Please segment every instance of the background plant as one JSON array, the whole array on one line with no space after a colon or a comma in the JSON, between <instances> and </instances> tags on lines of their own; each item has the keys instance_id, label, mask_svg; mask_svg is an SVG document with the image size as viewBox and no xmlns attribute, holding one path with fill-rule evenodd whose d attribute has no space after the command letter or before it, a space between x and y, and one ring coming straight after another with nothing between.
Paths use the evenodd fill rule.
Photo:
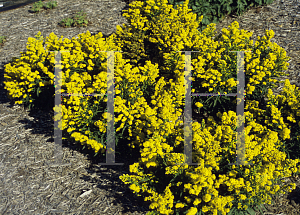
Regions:
<instances>
[{"instance_id":1,"label":"background plant","mask_svg":"<svg viewBox=\"0 0 300 215\"><path fill-rule=\"evenodd\" d=\"M35 2L33 5L33 12L39 12L41 8L50 9L55 9L53 8L57 7L57 2L55 1L51 1L46 4L45 4L40 0L39 2Z\"/></svg>"},{"instance_id":2,"label":"background plant","mask_svg":"<svg viewBox=\"0 0 300 215\"><path fill-rule=\"evenodd\" d=\"M241 15L251 7L255 7L259 6L268 5L275 1L273 0L240 0L236 1L222 0L189 0L188 7L190 9L197 15L197 21L199 21L199 25L198 29L201 33L206 27L206 26L212 23L217 23L221 20L227 15L231 15L236 14L239 16ZM175 8L177 8L186 1L180 0L168 0L169 5L170 3ZM145 2L148 0L138 0L137 1ZM203 18L200 18L202 16L203 14ZM200 20L202 20L200 24Z\"/></svg>"},{"instance_id":3,"label":"background plant","mask_svg":"<svg viewBox=\"0 0 300 215\"><path fill-rule=\"evenodd\" d=\"M35 2L33 5L33 11L35 12L39 12L40 10L43 6L43 2L40 0L39 2Z\"/></svg>"},{"instance_id":4,"label":"background plant","mask_svg":"<svg viewBox=\"0 0 300 215\"><path fill-rule=\"evenodd\" d=\"M191 10L192 9L195 14L196 12L198 19L203 14L203 19L199 27L199 31L203 31L209 23L217 23L227 15L236 13L239 17L241 15L251 7L253 7L271 4L274 0L241 0L237 1L219 0L190 0L188 6ZM183 3L185 1L179 0L169 0L169 3L175 7Z\"/></svg>"},{"instance_id":5,"label":"background plant","mask_svg":"<svg viewBox=\"0 0 300 215\"><path fill-rule=\"evenodd\" d=\"M80 11L75 17L71 17L74 19L69 18L63 19L59 24L64 27L68 27L85 26L90 22L86 19L86 13L83 13L83 11Z\"/></svg>"},{"instance_id":6,"label":"background plant","mask_svg":"<svg viewBox=\"0 0 300 215\"><path fill-rule=\"evenodd\" d=\"M62 20L60 24L60 25L68 27L70 27L74 24L74 20L70 18L66 18Z\"/></svg>"},{"instance_id":7,"label":"background plant","mask_svg":"<svg viewBox=\"0 0 300 215\"><path fill-rule=\"evenodd\" d=\"M6 40L7 37L5 36L0 36L0 45L3 45Z\"/></svg>"},{"instance_id":8,"label":"background plant","mask_svg":"<svg viewBox=\"0 0 300 215\"><path fill-rule=\"evenodd\" d=\"M57 2L55 1L51 2L49 2L46 4L44 6L45 9L55 9L53 8L57 7Z\"/></svg>"}]
</instances>

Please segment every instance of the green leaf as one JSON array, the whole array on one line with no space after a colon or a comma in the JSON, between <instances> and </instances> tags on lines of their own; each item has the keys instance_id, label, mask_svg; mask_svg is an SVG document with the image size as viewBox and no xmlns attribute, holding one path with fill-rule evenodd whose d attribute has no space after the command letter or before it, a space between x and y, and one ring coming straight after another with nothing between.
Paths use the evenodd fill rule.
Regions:
<instances>
[{"instance_id":1,"label":"green leaf","mask_svg":"<svg viewBox=\"0 0 300 215\"><path fill-rule=\"evenodd\" d=\"M196 0L195 3L196 6L201 6L201 4Z\"/></svg>"},{"instance_id":2,"label":"green leaf","mask_svg":"<svg viewBox=\"0 0 300 215\"><path fill-rule=\"evenodd\" d=\"M197 7L193 5L192 6L192 10L195 11L197 10Z\"/></svg>"},{"instance_id":3,"label":"green leaf","mask_svg":"<svg viewBox=\"0 0 300 215\"><path fill-rule=\"evenodd\" d=\"M262 5L262 1L260 0L256 0L254 1L260 5Z\"/></svg>"},{"instance_id":4,"label":"green leaf","mask_svg":"<svg viewBox=\"0 0 300 215\"><path fill-rule=\"evenodd\" d=\"M246 211L251 215L255 215L256 213L252 208L248 207ZM260 212L263 214L261 211Z\"/></svg>"},{"instance_id":5,"label":"green leaf","mask_svg":"<svg viewBox=\"0 0 300 215\"><path fill-rule=\"evenodd\" d=\"M235 209L233 207L227 215L232 215Z\"/></svg>"},{"instance_id":6,"label":"green leaf","mask_svg":"<svg viewBox=\"0 0 300 215\"><path fill-rule=\"evenodd\" d=\"M261 209L262 208L264 208L264 210L267 210L262 203L261 205L257 206L257 207L261 213L262 215L263 213Z\"/></svg>"},{"instance_id":7,"label":"green leaf","mask_svg":"<svg viewBox=\"0 0 300 215\"><path fill-rule=\"evenodd\" d=\"M37 90L37 97L39 97L40 89L40 87L38 87Z\"/></svg>"},{"instance_id":8,"label":"green leaf","mask_svg":"<svg viewBox=\"0 0 300 215\"><path fill-rule=\"evenodd\" d=\"M213 107L215 107L218 99L219 98L215 99Z\"/></svg>"}]
</instances>

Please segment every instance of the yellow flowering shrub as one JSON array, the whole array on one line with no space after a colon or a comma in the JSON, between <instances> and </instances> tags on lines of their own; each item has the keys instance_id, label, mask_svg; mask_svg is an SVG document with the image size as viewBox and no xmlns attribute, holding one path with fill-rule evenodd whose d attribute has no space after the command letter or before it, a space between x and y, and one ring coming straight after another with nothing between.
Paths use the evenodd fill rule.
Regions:
<instances>
[{"instance_id":1,"label":"yellow flowering shrub","mask_svg":"<svg viewBox=\"0 0 300 215\"><path fill-rule=\"evenodd\" d=\"M124 11L124 15L130 24L123 24L123 28L117 25L115 43L122 48L125 58L130 59L130 63L134 65L143 65L147 59L151 59L152 63L158 63L160 74L168 80L178 76L178 71L174 68L179 64L179 70L184 69L184 53L179 51L187 50L196 51L191 53L193 80L192 93L218 93L222 94L235 93L237 86L237 54L233 51L244 51L245 87L245 99L250 100L255 100L261 103L268 89L276 86L277 80L273 78L285 74L279 71L287 69L289 59L286 55L286 51L275 43L270 41L274 36L273 30L266 30L264 37L258 37L253 47L253 40L249 40L253 33L245 30L239 30L239 24L234 21L228 29L223 29L221 34L217 36L215 30L215 23L210 24L201 33L197 30L199 25L196 16L187 6L189 1L186 1L176 9L169 5L167 0L148 0L143 2L138 1L131 3L130 9ZM195 97L194 95L193 100L204 104L202 111L206 111L208 115L214 115L220 111L234 111L236 106L236 98L227 96L218 96L207 98L202 96ZM199 19L200 23L203 17L203 15ZM193 105L193 110L197 107Z\"/></svg>"},{"instance_id":2,"label":"yellow flowering shrub","mask_svg":"<svg viewBox=\"0 0 300 215\"><path fill-rule=\"evenodd\" d=\"M45 92L45 101L54 98L54 66L56 62L54 50L65 50L70 52L62 52L61 66L62 72L61 93L80 94L100 94L96 96L78 96L62 97L61 111L53 118L57 119L62 116L62 129L66 137L92 149L96 154L101 152L103 156L106 148L107 122L112 117L107 114L107 99L103 94L107 94L107 51L123 51L114 53L114 74L115 82L114 115L116 146L116 152L121 155L129 153L117 144L121 143L135 149L137 161L130 165L131 174L120 176L121 180L138 196L143 196L145 201L149 202L152 214L196 214L200 212L207 214L226 214L233 210L245 211L255 205L270 203L270 195L295 189L295 183L280 187L277 183L280 178L299 172L297 167L298 159L286 159L284 143L291 139L291 128L296 132L299 127L299 92L287 82L282 95L272 98L273 77L281 75L279 71L287 68L285 50L269 40L275 35L272 30L266 32L266 36L259 38L253 47L249 39L252 34L244 30L240 30L237 22L232 23L228 29L223 29L221 35L214 38L215 24L211 24L200 33L197 29L196 15L187 8L188 0L176 9L167 4L167 0L147 0L134 2L125 14L131 24L122 28L118 25L116 33L104 40L101 33L92 37L89 31L71 40L59 38L52 32L46 39L40 38L40 32L35 38L28 38L28 51L5 67L5 88L10 96L18 104L33 104L35 100L40 100L39 94ZM190 81L194 82L192 93L201 93L205 90L212 93L235 93L237 68L236 54L229 51L245 51L245 161L253 165L227 165L236 161L236 99L227 97L212 97L207 99L200 97L192 97L192 109L210 111L209 117L200 123L195 121L191 124L192 140L192 160L199 165L188 165L185 160L184 149L185 133L182 125L183 121L177 118L184 112L186 81L184 77L185 57L183 50L200 51L192 53L192 77ZM267 91L269 99L266 110L261 110L260 103Z\"/></svg>"}]
</instances>

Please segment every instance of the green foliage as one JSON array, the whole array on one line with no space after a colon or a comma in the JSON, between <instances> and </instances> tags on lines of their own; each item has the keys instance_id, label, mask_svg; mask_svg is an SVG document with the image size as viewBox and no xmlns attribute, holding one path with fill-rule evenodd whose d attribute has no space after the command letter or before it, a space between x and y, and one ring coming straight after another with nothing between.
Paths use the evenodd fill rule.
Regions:
<instances>
[{"instance_id":1,"label":"green foliage","mask_svg":"<svg viewBox=\"0 0 300 215\"><path fill-rule=\"evenodd\" d=\"M44 5L42 1L40 0L40 1L33 4L33 12L39 12L40 10L43 6Z\"/></svg>"},{"instance_id":2,"label":"green foliage","mask_svg":"<svg viewBox=\"0 0 300 215\"><path fill-rule=\"evenodd\" d=\"M53 8L57 7L57 2L55 1L53 2L48 2L45 6L44 4L44 8L47 10L48 9L55 9Z\"/></svg>"},{"instance_id":3,"label":"green foliage","mask_svg":"<svg viewBox=\"0 0 300 215\"><path fill-rule=\"evenodd\" d=\"M51 1L46 4L45 4L40 0L40 1L33 4L33 12L40 12L41 8L43 8L47 10L48 9L55 9L53 8L57 7L57 2L55 1Z\"/></svg>"},{"instance_id":4,"label":"green foliage","mask_svg":"<svg viewBox=\"0 0 300 215\"><path fill-rule=\"evenodd\" d=\"M59 24L63 27L72 27L81 26L79 27L88 26L86 25L90 23L89 22L86 18L86 13L85 13L82 11L80 11L75 17L63 19Z\"/></svg>"},{"instance_id":5,"label":"green foliage","mask_svg":"<svg viewBox=\"0 0 300 215\"><path fill-rule=\"evenodd\" d=\"M198 19L202 15L204 16L201 24L198 31L203 31L209 23L217 23L227 15L235 14L235 11L239 17L242 13L248 9L253 6L254 7L263 5L267 5L271 4L274 0L240 0L236 1L230 0L190 0L188 5L190 9L192 9L195 14L196 12ZM184 0L169 0L169 3L176 7L180 4L183 4Z\"/></svg>"},{"instance_id":6,"label":"green foliage","mask_svg":"<svg viewBox=\"0 0 300 215\"><path fill-rule=\"evenodd\" d=\"M255 211L251 208L247 208L247 209L246 211L237 209L238 208L232 208L232 210L227 214L230 215L256 215Z\"/></svg>"},{"instance_id":7,"label":"green foliage","mask_svg":"<svg viewBox=\"0 0 300 215\"><path fill-rule=\"evenodd\" d=\"M6 38L8 37L4 36L0 36L0 46L3 46L5 41L6 41Z\"/></svg>"},{"instance_id":8,"label":"green foliage","mask_svg":"<svg viewBox=\"0 0 300 215\"><path fill-rule=\"evenodd\" d=\"M74 20L70 18L66 18L62 20L60 24L61 25L67 27L71 27L73 25L74 21Z\"/></svg>"}]
</instances>

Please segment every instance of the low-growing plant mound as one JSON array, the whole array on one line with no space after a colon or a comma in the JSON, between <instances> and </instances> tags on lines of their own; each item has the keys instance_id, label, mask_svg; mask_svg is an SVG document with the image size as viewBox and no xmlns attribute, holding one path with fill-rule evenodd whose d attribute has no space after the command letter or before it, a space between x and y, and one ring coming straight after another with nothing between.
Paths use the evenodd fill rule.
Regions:
<instances>
[{"instance_id":1,"label":"low-growing plant mound","mask_svg":"<svg viewBox=\"0 0 300 215\"><path fill-rule=\"evenodd\" d=\"M288 64L285 50L275 43L269 42L275 32L266 30L265 35L254 43L249 39L252 34L244 30L240 30L237 22L232 23L228 29L223 29L221 36L215 38L215 24L208 25L206 29L199 33L196 17L187 7L188 1L176 9L167 4L167 0L148 0L144 2L133 2L129 10L124 13L130 24L123 28L118 27L116 33L105 39L99 34L92 36L89 31L71 40L59 38L53 32L45 39L40 37L40 33L34 38L29 38L27 49L20 58L5 66L5 87L16 104L37 105L36 101L50 101L50 105L54 98L54 84L55 50L62 50L61 68L62 72L61 93L70 93L70 97L62 97L61 113L55 116L56 121L62 116L62 127L64 137L90 147L98 156L103 156L107 146L108 122L114 118L116 149L117 156L129 153L137 159L130 167L131 174L119 177L136 193L151 203L150 208L153 214L226 214L230 212L251 213L251 206L272 202L270 196L295 189L295 184L279 187L282 178L299 172L296 166L299 160L286 158L288 149L285 144L290 139L291 128L299 132L299 114L297 102L300 92L287 82L282 94L277 97L272 96L273 78L282 75ZM237 116L235 112L238 104L235 97L192 97L192 109L209 113L209 117L205 120L192 122L185 128L180 124L184 121L177 119L185 111L187 84L184 68L192 66L192 78L188 81L193 81L192 93L214 93L225 94L237 92L237 54L231 51L245 51L245 109L244 116ZM198 165L189 165L185 159L186 137L191 134L192 161ZM245 142L237 147L237 125L244 121L245 125ZM110 115L107 106L108 100L104 94L114 93L114 116ZM115 89L108 91L108 70L113 73ZM246 165L228 165L236 162L236 154L242 155ZM266 110L261 110L260 103L266 95L269 99ZM182 51L194 51L191 56L192 61L185 65L186 54ZM81 96L77 94L98 94L95 96ZM299 139L292 138L294 143Z\"/></svg>"}]
</instances>

